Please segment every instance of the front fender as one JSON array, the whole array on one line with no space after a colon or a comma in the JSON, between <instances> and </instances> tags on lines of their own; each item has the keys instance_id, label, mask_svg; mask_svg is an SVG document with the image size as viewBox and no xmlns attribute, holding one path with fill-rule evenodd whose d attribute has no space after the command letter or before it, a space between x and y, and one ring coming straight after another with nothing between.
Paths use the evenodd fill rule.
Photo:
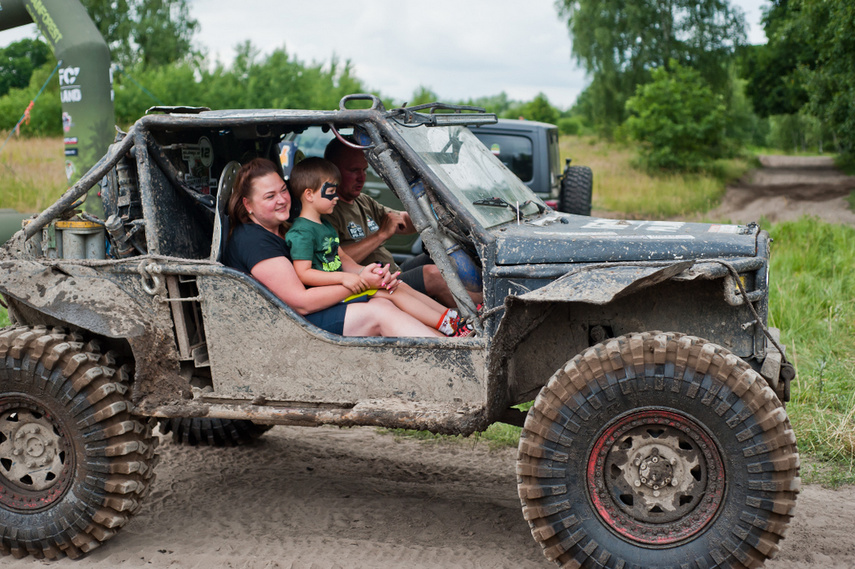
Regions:
<instances>
[{"instance_id":1,"label":"front fender","mask_svg":"<svg viewBox=\"0 0 855 569\"><path fill-rule=\"evenodd\" d=\"M0 293L53 318L93 332L100 335L113 338L133 338L146 334L145 323L147 319L143 311L133 298L113 282L100 276L91 268L74 265L72 274L59 265L47 265L31 261L1 261L0 266Z\"/></svg>"},{"instance_id":2,"label":"front fender","mask_svg":"<svg viewBox=\"0 0 855 569\"><path fill-rule=\"evenodd\" d=\"M688 269L693 265L694 261L681 261L665 265L598 264L585 266L566 274L545 286L519 296L520 300L528 302L580 302L598 305L605 305L620 297L637 292L642 289L668 280Z\"/></svg>"}]
</instances>

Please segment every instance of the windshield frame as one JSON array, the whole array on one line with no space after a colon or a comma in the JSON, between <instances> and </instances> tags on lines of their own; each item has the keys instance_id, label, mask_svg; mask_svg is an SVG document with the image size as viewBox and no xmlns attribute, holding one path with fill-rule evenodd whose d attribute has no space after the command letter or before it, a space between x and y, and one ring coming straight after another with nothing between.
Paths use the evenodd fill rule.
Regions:
<instances>
[{"instance_id":1,"label":"windshield frame","mask_svg":"<svg viewBox=\"0 0 855 569\"><path fill-rule=\"evenodd\" d=\"M438 184L449 193L448 198L453 198L466 213L468 217L480 227L487 230L537 214L547 206L477 138L468 128L456 125L431 127L403 125L391 119L390 128L419 160L426 170L421 172L434 186ZM501 198L507 205L502 207L491 205L474 205L479 201L490 201L495 197Z\"/></svg>"}]
</instances>

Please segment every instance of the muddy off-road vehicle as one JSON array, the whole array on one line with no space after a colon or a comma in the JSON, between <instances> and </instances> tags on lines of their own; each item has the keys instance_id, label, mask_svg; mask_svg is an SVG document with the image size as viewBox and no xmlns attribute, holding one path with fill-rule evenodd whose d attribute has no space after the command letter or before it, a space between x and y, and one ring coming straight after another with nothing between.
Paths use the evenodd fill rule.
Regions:
<instances>
[{"instance_id":1,"label":"muddy off-road vehicle","mask_svg":"<svg viewBox=\"0 0 855 569\"><path fill-rule=\"evenodd\" d=\"M523 514L547 558L567 567L757 567L776 553L791 518L799 486L797 445L783 406L793 372L767 323L769 236L755 226L609 220L557 213L546 206L464 126L494 122L493 115L438 104L388 111L371 95L346 96L337 111L155 109L118 138L105 157L70 190L8 242L0 258L0 289L14 325L0 332L0 550L16 556L81 556L114 535L139 510L155 478L155 421L179 443L234 444L258 438L271 425L367 425L470 434L500 420L523 426L516 469ZM314 125L326 125L366 152L369 162L399 196L477 335L467 338L342 338L314 327L248 275L223 265L224 205L238 165L258 155L276 160L281 139ZM103 202L106 220L79 212L80 201L94 185ZM466 290L482 289L485 304L477 311ZM527 414L515 407L533 399Z\"/></svg>"}]
</instances>

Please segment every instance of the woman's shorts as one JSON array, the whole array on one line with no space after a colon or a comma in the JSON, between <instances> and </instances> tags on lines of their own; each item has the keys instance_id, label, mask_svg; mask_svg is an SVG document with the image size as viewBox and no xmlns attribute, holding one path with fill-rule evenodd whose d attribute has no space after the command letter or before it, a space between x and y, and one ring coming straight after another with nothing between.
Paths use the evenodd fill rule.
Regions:
<instances>
[{"instance_id":1,"label":"woman's shorts","mask_svg":"<svg viewBox=\"0 0 855 569\"><path fill-rule=\"evenodd\" d=\"M333 334L343 335L343 328L346 312L348 305L360 302L366 302L371 299L371 296L360 296L347 302L343 302L322 310L306 315L305 318L314 325Z\"/></svg>"}]
</instances>

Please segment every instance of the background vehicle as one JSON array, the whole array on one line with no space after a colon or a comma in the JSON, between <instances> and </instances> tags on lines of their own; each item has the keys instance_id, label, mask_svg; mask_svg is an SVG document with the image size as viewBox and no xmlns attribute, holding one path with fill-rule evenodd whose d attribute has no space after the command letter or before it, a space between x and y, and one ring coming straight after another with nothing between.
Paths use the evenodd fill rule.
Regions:
<instances>
[{"instance_id":1,"label":"background vehicle","mask_svg":"<svg viewBox=\"0 0 855 569\"><path fill-rule=\"evenodd\" d=\"M493 122L494 116L439 104L388 111L370 94L343 98L338 111L198 111L164 108L139 120L91 172L0 249L0 289L15 325L0 332L0 551L17 555L80 556L113 536L140 507L151 486L156 458L149 417L168 423L179 441L215 444L242 442L262 434L267 425L372 425L469 434L500 420L523 426L516 470L523 513L546 556L560 565L618 567L756 567L776 552L790 520L799 486L799 457L784 406L793 372L767 326L769 236L755 225L719 225L597 219L551 211L465 127ZM284 138L322 124L336 130L350 128L373 167L398 194L477 336L468 338L344 338L317 329L251 277L221 264L225 202L240 162L259 155L276 160ZM78 200L99 181L106 220L77 212ZM477 311L466 291L474 287L484 292L484 307ZM531 410L522 414L514 406L535 399ZM349 108L359 100L371 102L368 109Z\"/></svg>"}]
</instances>

